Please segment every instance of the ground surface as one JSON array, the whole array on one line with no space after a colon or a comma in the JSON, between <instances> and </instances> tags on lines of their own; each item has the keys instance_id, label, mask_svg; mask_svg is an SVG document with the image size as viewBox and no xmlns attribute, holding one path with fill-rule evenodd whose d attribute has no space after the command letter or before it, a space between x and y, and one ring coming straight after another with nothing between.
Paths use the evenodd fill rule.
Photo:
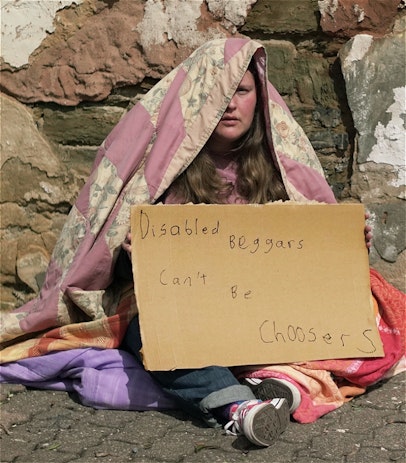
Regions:
<instances>
[{"instance_id":1,"label":"ground surface","mask_svg":"<svg viewBox=\"0 0 406 463\"><path fill-rule=\"evenodd\" d=\"M1 463L69 463L123 463L127 462L158 463L175 462L188 463L203 462L212 463L252 462L281 463L295 462L304 463L353 463L358 462L367 463L406 462L405 451L405 374L401 374L372 389L367 393L311 424L291 424L278 442L266 449L253 448L244 438L225 436L222 430L208 429L179 412L164 413L96 410L82 406L65 392L30 390L18 385L1 385L1 424L0 435Z\"/></svg>"}]
</instances>

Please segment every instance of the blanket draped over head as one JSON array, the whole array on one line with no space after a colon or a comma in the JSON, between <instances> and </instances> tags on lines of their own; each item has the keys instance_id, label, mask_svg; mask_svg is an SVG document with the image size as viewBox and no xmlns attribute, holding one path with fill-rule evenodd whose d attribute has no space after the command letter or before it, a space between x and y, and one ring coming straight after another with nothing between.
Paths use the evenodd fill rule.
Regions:
<instances>
[{"instance_id":1,"label":"blanket draped over head","mask_svg":"<svg viewBox=\"0 0 406 463\"><path fill-rule=\"evenodd\" d=\"M178 175L190 164L207 141L226 109L249 64L253 59L261 84L261 91L258 97L262 99L269 153L280 172L289 198L295 202L316 201L331 203L335 202L334 196L324 177L319 161L301 127L296 123L282 99L266 78L266 54L263 46L258 42L241 38L213 40L202 46L151 89L122 119L107 137L99 149L90 175L71 210L51 258L43 286L38 296L20 308L2 315L1 338L1 362L14 362L24 359L28 360L46 354L77 349L103 349L119 347L129 322L137 311L132 287L114 278L114 267L125 237L129 230L131 206L137 204L156 203Z\"/></svg>"},{"instance_id":2,"label":"blanket draped over head","mask_svg":"<svg viewBox=\"0 0 406 463\"><path fill-rule=\"evenodd\" d=\"M123 288L113 280L114 264L130 225L130 207L135 204L156 202L180 172L188 166L204 145L220 119L253 57L263 84L263 99L269 103L264 105L267 112L269 144L282 174L289 196L299 202L307 199L334 202L334 197L324 178L317 158L302 130L292 118L281 98L270 84L265 84L266 63L264 49L257 42L240 39L212 41L200 48L150 90L138 104L129 111L108 136L100 148L91 173L69 215L53 253L44 284L38 297L12 313L4 315L0 341L5 343L28 335L32 338L2 351L2 361L8 361L52 351L86 346L117 347L134 312L121 312L119 303Z\"/></svg>"}]
</instances>

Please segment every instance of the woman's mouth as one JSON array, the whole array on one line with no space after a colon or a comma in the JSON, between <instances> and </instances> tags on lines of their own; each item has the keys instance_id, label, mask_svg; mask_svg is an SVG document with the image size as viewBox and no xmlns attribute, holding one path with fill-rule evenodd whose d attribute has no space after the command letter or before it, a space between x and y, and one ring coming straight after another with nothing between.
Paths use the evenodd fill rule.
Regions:
<instances>
[{"instance_id":1,"label":"woman's mouth","mask_svg":"<svg viewBox=\"0 0 406 463\"><path fill-rule=\"evenodd\" d=\"M238 119L236 118L228 117L224 117L226 118L222 118L221 121L223 123L226 125L233 125L238 122Z\"/></svg>"}]
</instances>

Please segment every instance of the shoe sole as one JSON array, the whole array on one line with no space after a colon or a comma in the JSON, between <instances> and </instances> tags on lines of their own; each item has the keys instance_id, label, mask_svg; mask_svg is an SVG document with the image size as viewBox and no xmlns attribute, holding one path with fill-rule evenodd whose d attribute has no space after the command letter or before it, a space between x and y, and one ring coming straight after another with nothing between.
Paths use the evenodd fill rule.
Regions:
<instances>
[{"instance_id":1,"label":"shoe sole","mask_svg":"<svg viewBox=\"0 0 406 463\"><path fill-rule=\"evenodd\" d=\"M257 385L252 384L244 381L243 384L248 386L252 391L257 399L264 401L269 400L275 398L283 398L287 401L289 409L292 407L294 400L293 395L289 388L279 382L272 379L265 379Z\"/></svg>"},{"instance_id":2,"label":"shoe sole","mask_svg":"<svg viewBox=\"0 0 406 463\"><path fill-rule=\"evenodd\" d=\"M247 416L244 425L243 431L246 437L253 443L257 445L267 447L273 444L286 429L290 421L289 405L284 399L276 401L276 405L270 404L265 405L253 415L251 419Z\"/></svg>"}]
</instances>

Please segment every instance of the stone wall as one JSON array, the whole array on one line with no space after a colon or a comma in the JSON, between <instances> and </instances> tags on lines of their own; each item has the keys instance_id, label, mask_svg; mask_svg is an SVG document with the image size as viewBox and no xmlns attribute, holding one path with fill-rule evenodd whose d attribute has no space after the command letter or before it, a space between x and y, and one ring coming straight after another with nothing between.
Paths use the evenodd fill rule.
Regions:
<instances>
[{"instance_id":1,"label":"stone wall","mask_svg":"<svg viewBox=\"0 0 406 463\"><path fill-rule=\"evenodd\" d=\"M35 295L41 286L48 261L66 216L89 172L98 146L126 111L152 86L199 45L214 37L243 35L262 41L269 55L269 77L307 133L321 161L328 180L338 200L364 203L370 213L374 234L374 245L370 254L371 264L396 286L404 291L405 246L405 73L405 2L398 0L318 0L87 0L23 1L2 0L1 113L1 301L3 310L17 306Z\"/></svg>"}]
</instances>

